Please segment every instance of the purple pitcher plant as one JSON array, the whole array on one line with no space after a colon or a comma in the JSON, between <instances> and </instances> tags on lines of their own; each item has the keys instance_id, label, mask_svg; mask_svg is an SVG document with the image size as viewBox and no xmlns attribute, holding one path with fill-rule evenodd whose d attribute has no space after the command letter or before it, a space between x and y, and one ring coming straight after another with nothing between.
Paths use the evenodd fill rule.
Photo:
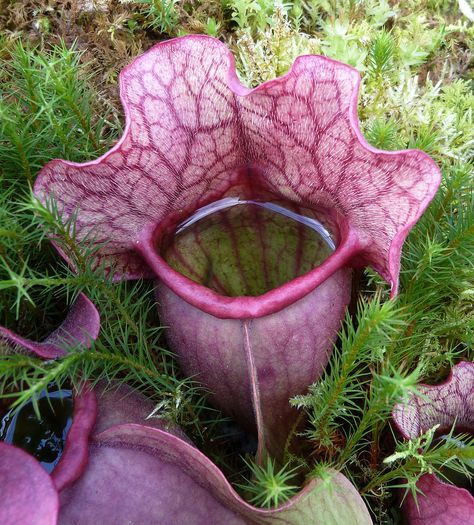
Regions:
<instances>
[{"instance_id":1,"label":"purple pitcher plant","mask_svg":"<svg viewBox=\"0 0 474 525\"><path fill-rule=\"evenodd\" d=\"M154 277L161 321L167 328L167 336L185 374L196 378L211 391L213 403L258 436L260 458L267 452L278 458L298 413L287 402L322 375L351 296L352 268L370 265L388 281L396 295L402 243L434 195L440 182L440 171L431 158L417 150L386 152L371 147L360 133L357 116L357 101L360 76L354 68L322 56L300 56L286 75L249 90L238 81L232 55L221 41L202 35L192 35L159 43L120 72L120 92L126 118L125 132L117 145L99 159L81 164L55 159L43 167L34 187L39 199L54 198L65 220L77 213L77 240L93 237L100 245L95 262L110 268L116 278Z\"/></svg>"},{"instance_id":2,"label":"purple pitcher plant","mask_svg":"<svg viewBox=\"0 0 474 525\"><path fill-rule=\"evenodd\" d=\"M441 439L453 429L458 433L474 434L474 362L461 362L454 367L446 382L438 385L419 385L418 395L412 395L408 402L396 404L392 416L396 426L405 439L414 439L438 425L437 434ZM409 525L474 525L474 498L468 489L451 484L432 473L422 475L417 484L417 495L415 500L412 494L407 494L404 503L404 509ZM474 461L470 468L474 467Z\"/></svg>"},{"instance_id":3,"label":"purple pitcher plant","mask_svg":"<svg viewBox=\"0 0 474 525\"><path fill-rule=\"evenodd\" d=\"M369 265L391 284L392 295L397 294L401 247L409 231L429 204L440 182L440 171L430 157L418 150L386 152L371 147L361 135L356 114L360 74L351 67L321 56L300 56L286 75L249 90L238 81L232 55L220 41L206 36L193 35L159 43L120 73L120 92L126 118L125 132L117 144L99 159L81 164L53 159L39 173L34 192L43 201L54 198L65 221L74 216L78 241L95 239L94 264L106 266L116 279L155 278L158 309L171 347L178 356L184 373L198 379L212 394L212 402L258 437L257 462L267 453L279 459L298 412L289 406L289 398L303 393L324 371L351 296L353 269ZM35 462L25 461L17 480L13 468L2 471L4 484L18 483L17 498L31 511L32 523L93 524L100 522L220 524L225 523L371 524L366 507L354 487L341 473L332 472L328 479L309 479L299 494L276 509L264 510L247 505L234 491L218 468L191 444L179 429L166 427L163 421L144 420L152 408L146 399L122 386L115 391L85 388L76 395L75 407L83 395L98 402L72 418L88 432L87 450L80 455L81 472L58 484L44 483ZM45 506L43 522L39 520L34 502L42 499ZM15 450L9 462L23 461L24 453ZM18 521L14 502L5 511ZM86 415L96 423L89 427L80 423ZM9 340L29 348L10 333ZM60 249L61 255L72 265L69 254ZM24 479L30 476L39 483L29 484Z\"/></svg>"}]
</instances>

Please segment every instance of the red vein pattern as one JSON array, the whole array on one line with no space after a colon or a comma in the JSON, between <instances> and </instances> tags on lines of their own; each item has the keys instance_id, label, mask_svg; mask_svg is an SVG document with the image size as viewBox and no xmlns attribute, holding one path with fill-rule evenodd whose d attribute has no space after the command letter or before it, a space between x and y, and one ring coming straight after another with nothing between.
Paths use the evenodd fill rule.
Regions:
<instances>
[{"instance_id":1,"label":"red vein pattern","mask_svg":"<svg viewBox=\"0 0 474 525\"><path fill-rule=\"evenodd\" d=\"M474 434L474 362L461 362L453 368L450 376L444 383L432 386L419 385L420 396L412 396L407 402L395 405L392 417L399 430L406 439L414 439L436 425L440 425L439 432L449 432L453 425L460 431ZM407 495L404 504L404 511L410 525L474 525L474 498L467 490L441 481L436 475L428 474L421 477L417 484L418 494L416 503L411 494Z\"/></svg>"},{"instance_id":2,"label":"red vein pattern","mask_svg":"<svg viewBox=\"0 0 474 525\"><path fill-rule=\"evenodd\" d=\"M441 431L449 432L453 424L459 428L474 434L474 363L468 362L461 362L453 368L450 376L444 383L437 385L420 385L418 389L421 395L411 397L407 403L400 403L395 406L392 416L399 430L406 439L413 439L439 423Z\"/></svg>"},{"instance_id":3,"label":"red vein pattern","mask_svg":"<svg viewBox=\"0 0 474 525\"><path fill-rule=\"evenodd\" d=\"M97 241L109 243L98 254L99 262L105 260L115 264L118 272L127 277L148 276L149 270L134 250L134 244L140 232L149 224L158 224L170 213L190 213L232 185L235 171L249 166L258 173L259 183L281 197L309 208L322 205L339 211L357 233L360 243L359 263L372 265L396 290L401 246L410 228L423 212L439 185L440 173L434 162L422 151L383 152L370 147L359 132L356 111L359 75L353 68L321 56L303 56L298 58L288 74L249 91L237 79L232 55L222 43L207 36L193 35L160 43L123 70L120 77L120 90L127 121L123 137L115 147L99 159L81 165L56 159L43 168L35 186L37 196L54 195L66 218L79 208L77 228L81 239L92 230Z\"/></svg>"}]
</instances>

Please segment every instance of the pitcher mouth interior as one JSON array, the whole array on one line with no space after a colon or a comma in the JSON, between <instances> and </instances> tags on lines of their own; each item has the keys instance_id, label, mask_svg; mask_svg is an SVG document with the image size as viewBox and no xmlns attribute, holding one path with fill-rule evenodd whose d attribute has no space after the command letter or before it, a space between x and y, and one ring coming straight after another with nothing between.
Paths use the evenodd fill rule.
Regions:
<instances>
[{"instance_id":1,"label":"pitcher mouth interior","mask_svg":"<svg viewBox=\"0 0 474 525\"><path fill-rule=\"evenodd\" d=\"M357 236L343 216L335 210L312 206L304 207L328 227L334 240L335 250L319 265L306 273L290 280L262 294L254 296L248 295L231 296L222 294L184 275L168 264L161 251L171 237L198 211L226 199L265 200L270 198L284 204L285 200L272 194L265 190L259 189L257 195L253 187L250 196L248 188L240 185L234 185L218 197L214 196L209 201L200 203L194 209L179 213L170 214L165 221L147 226L140 234L135 248L145 260L151 269L163 284L167 286L177 295L190 304L216 317L241 319L256 318L275 313L305 296L343 267L348 266L349 261L361 249Z\"/></svg>"}]
</instances>

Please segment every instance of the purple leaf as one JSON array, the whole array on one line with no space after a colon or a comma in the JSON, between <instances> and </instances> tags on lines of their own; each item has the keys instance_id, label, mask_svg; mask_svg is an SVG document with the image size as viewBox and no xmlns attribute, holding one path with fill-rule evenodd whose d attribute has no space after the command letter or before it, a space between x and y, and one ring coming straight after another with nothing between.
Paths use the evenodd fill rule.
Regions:
<instances>
[{"instance_id":1,"label":"purple leaf","mask_svg":"<svg viewBox=\"0 0 474 525\"><path fill-rule=\"evenodd\" d=\"M20 449L0 441L0 524L5 525L53 525L57 524L58 506L58 495L54 483L38 461Z\"/></svg>"},{"instance_id":2,"label":"purple leaf","mask_svg":"<svg viewBox=\"0 0 474 525\"><path fill-rule=\"evenodd\" d=\"M220 41L201 35L192 35L158 44L123 70L119 80L127 127L119 143L101 158L83 165L55 159L43 168L34 187L38 197L54 196L65 220L78 211L77 229L79 241L92 234L100 244L96 261L114 269L117 277L159 276L158 299L162 321L168 325L172 349L179 355L185 373L198 377L213 394L214 403L258 433L260 457L267 450L278 457L298 413L287 405L289 398L303 391L322 374L351 294L351 266L371 265L397 290L401 246L411 227L423 212L439 186L440 171L431 159L421 151L383 152L370 147L359 132L356 110L360 76L353 68L321 56L298 57L288 74L250 90L238 82L233 57ZM198 235L192 245L170 252L175 264L168 263L166 240L198 210L227 200L266 201L315 219L328 231L336 250L321 261L307 253L301 223L296 234L288 235L266 218L253 220L254 230L272 232L272 242L263 234L259 241L251 242L239 219L222 228L223 233L212 246L202 244ZM296 268L275 279L274 272L283 265L288 253ZM220 279L228 270L235 273L230 279ZM215 268L208 261L214 257L220 264ZM252 271L242 268L247 261ZM263 290L256 284L267 283Z\"/></svg>"},{"instance_id":3,"label":"purple leaf","mask_svg":"<svg viewBox=\"0 0 474 525\"><path fill-rule=\"evenodd\" d=\"M326 281L305 297L277 313L251 320L219 319L185 302L166 286L161 283L156 287L161 321L168 328L167 333L171 346L179 352L181 365L185 373L201 380L213 394L212 398L215 404L250 430L254 430L256 424L259 441L259 456L263 455L265 449L275 456L280 455L290 427L297 416L297 411L289 406L289 398L304 391L322 373L330 355L327 346L336 333L350 296L345 285L349 279L348 273L341 269L333 278ZM180 323L179 319L186 319L186 328Z\"/></svg>"},{"instance_id":4,"label":"purple leaf","mask_svg":"<svg viewBox=\"0 0 474 525\"><path fill-rule=\"evenodd\" d=\"M130 523L136 525L185 523L189 525L251 524L269 524L334 525L345 522L354 525L369 525L371 521L365 505L355 489L342 474L331 472L327 480L311 480L299 494L281 507L271 510L258 509L244 502L235 492L217 467L188 441L182 439L180 430L165 431L166 423L158 419L149 420L156 428L137 423L145 416L145 408L150 408L150 401L122 385L118 390L108 390L99 395L99 419L89 449L90 455L88 468L83 476L74 484L61 492L60 525L79 525ZM126 423L129 418L136 423ZM111 427L105 428L111 422Z\"/></svg>"},{"instance_id":5,"label":"purple leaf","mask_svg":"<svg viewBox=\"0 0 474 525\"><path fill-rule=\"evenodd\" d=\"M439 424L438 433L449 432L454 425L458 432L474 433L474 362L461 362L453 368L448 380L438 385L420 385L418 389L419 395L414 395L405 403L399 403L394 408L392 417L401 434L407 439L413 439ZM417 484L417 488L420 492L415 500L411 494L407 494L404 504L404 511L410 525L474 525L474 497L466 490L443 482L435 474L423 475Z\"/></svg>"},{"instance_id":6,"label":"purple leaf","mask_svg":"<svg viewBox=\"0 0 474 525\"><path fill-rule=\"evenodd\" d=\"M454 423L459 430L474 433L474 363L468 362L461 362L454 366L446 381L438 385L418 385L419 396L411 396L408 402L397 404L393 409L392 417L401 434L407 439L414 439L436 425L440 425L439 432L449 432Z\"/></svg>"},{"instance_id":7,"label":"purple leaf","mask_svg":"<svg viewBox=\"0 0 474 525\"><path fill-rule=\"evenodd\" d=\"M81 292L62 324L43 341L39 342L32 341L14 333L6 328L0 326L0 340L3 339L11 344L20 346L24 351L31 352L44 359L54 359L65 354L67 348L78 346L89 348L91 340L96 340L99 333L100 325L100 319L98 311L90 300Z\"/></svg>"},{"instance_id":8,"label":"purple leaf","mask_svg":"<svg viewBox=\"0 0 474 525\"><path fill-rule=\"evenodd\" d=\"M461 489L443 482L435 474L426 474L420 478L417 484L417 488L420 492L417 496L417 503L412 496L408 495L404 503L404 512L408 521L408 525L474 525L474 497L465 489Z\"/></svg>"},{"instance_id":9,"label":"purple leaf","mask_svg":"<svg viewBox=\"0 0 474 525\"><path fill-rule=\"evenodd\" d=\"M336 525L347 522L353 525L368 525L372 523L364 503L352 484L340 473L329 471L324 479L313 479L294 497L279 508L268 510L255 508L245 502L236 494L219 469L187 440L179 429L171 427L163 420L156 418L147 420L148 426L143 425L147 413L152 406L149 400L126 386L104 390L103 384L97 389L98 407L96 425L88 446L88 464L81 477L60 487L60 507L58 523L62 525L115 525L119 523L133 523L137 525L186 523L190 525L253 524ZM0 443L0 489L6 498L0 507L0 523L7 525L55 525L58 512L58 499L56 489L51 479L37 461L20 449ZM76 403L73 426L79 427L95 418L96 408L91 391L87 390ZM73 453L64 456L63 472L77 463ZM82 448L83 434L70 430L71 441L79 441ZM77 449L77 444L71 443L71 450ZM91 426L87 423L87 433Z\"/></svg>"},{"instance_id":10,"label":"purple leaf","mask_svg":"<svg viewBox=\"0 0 474 525\"><path fill-rule=\"evenodd\" d=\"M81 292L62 324L42 342L35 342L20 336L0 326L0 335L9 345L16 345L16 351L23 353L32 353L44 359L61 358L69 347L88 348L97 337L100 329L100 316L94 304ZM61 458L52 473L52 478L58 491L75 480L83 473L87 463L88 450L88 438L96 418L96 403L95 394L84 384L81 391L74 396L74 406L71 426L68 432Z\"/></svg>"},{"instance_id":11,"label":"purple leaf","mask_svg":"<svg viewBox=\"0 0 474 525\"><path fill-rule=\"evenodd\" d=\"M346 217L358 240L348 258L357 255L372 265L397 288L400 250L404 239L435 193L440 181L440 171L427 155L419 151L381 152L369 146L360 133L357 118L357 101L360 76L352 67L321 56L304 56L297 59L288 74L249 91L237 79L232 55L219 40L201 35L192 35L159 43L122 71L120 78L121 97L127 120L125 132L118 144L101 158L84 164L55 160L43 168L35 186L36 195L53 194L67 217L79 206L78 236L83 237L92 229L98 235L97 242L107 242L99 257L114 261L127 277L148 273L148 269L135 250L135 243L144 228L157 225L170 215L189 216L194 210L221 197L238 180L246 176L284 199L306 205L337 209Z\"/></svg>"},{"instance_id":12,"label":"purple leaf","mask_svg":"<svg viewBox=\"0 0 474 525\"><path fill-rule=\"evenodd\" d=\"M252 507L246 503L236 494L220 471L195 448L176 437L157 429L131 424L122 424L96 435L90 447L90 464L84 476L72 487L61 493L61 522L65 525L76 523L91 525L99 522L105 525L130 522L136 525L184 523L191 525L271 523L336 525L345 522L355 525L371 523L367 510L356 490L343 475L333 472L326 486L322 480L312 480L300 494L276 510L265 510Z\"/></svg>"},{"instance_id":13,"label":"purple leaf","mask_svg":"<svg viewBox=\"0 0 474 525\"><path fill-rule=\"evenodd\" d=\"M186 435L179 427L160 417L150 417L155 407L152 401L136 391L128 385L115 383L109 384L102 380L94 389L98 399L98 409L94 427L94 433L98 434L106 430L111 427L125 423L143 424L147 426L157 428L175 435L190 443Z\"/></svg>"},{"instance_id":14,"label":"purple leaf","mask_svg":"<svg viewBox=\"0 0 474 525\"><path fill-rule=\"evenodd\" d=\"M86 468L88 459L88 449L89 437L96 419L97 404L95 393L85 384L81 391L74 396L74 406L72 418L72 423L67 435L62 455L58 463L52 472L51 476L58 490L61 490L78 479L83 473Z\"/></svg>"}]
</instances>

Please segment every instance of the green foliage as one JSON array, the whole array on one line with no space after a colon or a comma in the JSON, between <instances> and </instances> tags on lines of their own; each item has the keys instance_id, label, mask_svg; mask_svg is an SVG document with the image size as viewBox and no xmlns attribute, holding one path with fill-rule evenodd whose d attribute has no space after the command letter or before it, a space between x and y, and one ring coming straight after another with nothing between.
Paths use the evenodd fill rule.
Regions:
<instances>
[{"instance_id":1,"label":"green foliage","mask_svg":"<svg viewBox=\"0 0 474 525\"><path fill-rule=\"evenodd\" d=\"M390 466L368 485L364 487L363 492L369 491L379 483L390 484L394 488L402 488L410 490L416 501L419 491L416 484L422 475L434 473L448 482L455 473L459 474L472 482L474 477L472 470L474 458L474 437L468 434L454 435L454 428L445 436L435 440L437 425L413 440L396 442L396 452L384 459L383 463Z\"/></svg>"},{"instance_id":2,"label":"green foliage","mask_svg":"<svg viewBox=\"0 0 474 525\"><path fill-rule=\"evenodd\" d=\"M12 47L5 41L0 47L0 106L0 156L3 162L1 183L9 175L17 185L22 181L17 176L24 177L31 184L36 171L50 158L63 156L75 160L96 156L109 139L106 133L110 113L91 88L88 81L93 71L80 67L81 53L66 47L63 43L44 53L38 48L28 49L20 42Z\"/></svg>"},{"instance_id":3,"label":"green foliage","mask_svg":"<svg viewBox=\"0 0 474 525\"><path fill-rule=\"evenodd\" d=\"M377 77L379 77L391 69L394 56L394 51L395 45L394 40L391 34L384 31L382 31L375 35L370 51L368 60L370 73Z\"/></svg>"},{"instance_id":4,"label":"green foliage","mask_svg":"<svg viewBox=\"0 0 474 525\"><path fill-rule=\"evenodd\" d=\"M290 468L288 463L278 470L275 462L271 458L267 458L263 466L258 465L250 460L245 460L246 466L250 469L251 475L251 479L246 479L246 484L236 484L254 505L269 508L276 507L291 498L297 491L299 487L298 484L290 484L291 480L297 475L298 467Z\"/></svg>"},{"instance_id":5,"label":"green foliage","mask_svg":"<svg viewBox=\"0 0 474 525\"><path fill-rule=\"evenodd\" d=\"M386 121L381 118L375 118L368 121L366 125L365 136L368 142L379 149L392 150L398 149L399 145L399 132L396 124L392 121Z\"/></svg>"},{"instance_id":6,"label":"green foliage","mask_svg":"<svg viewBox=\"0 0 474 525\"><path fill-rule=\"evenodd\" d=\"M363 45L361 45L365 30L361 28L354 28L349 21L337 19L330 19L321 24L324 37L321 42L321 47L323 54L332 58L336 58L355 67L361 71L365 69L365 61L367 56L367 52Z\"/></svg>"},{"instance_id":7,"label":"green foliage","mask_svg":"<svg viewBox=\"0 0 474 525\"><path fill-rule=\"evenodd\" d=\"M407 17L403 28L397 29L396 32L398 39L398 54L400 63L407 67L419 66L425 63L430 54L440 46L444 37L444 26L442 25L436 28L432 28L425 15L421 14Z\"/></svg>"},{"instance_id":8,"label":"green foliage","mask_svg":"<svg viewBox=\"0 0 474 525\"><path fill-rule=\"evenodd\" d=\"M178 19L178 13L176 9L177 0L134 0L135 3L143 6L141 13L144 17L144 28L150 28L160 33L170 34L174 33L177 27Z\"/></svg>"},{"instance_id":9,"label":"green foliage","mask_svg":"<svg viewBox=\"0 0 474 525\"><path fill-rule=\"evenodd\" d=\"M71 160L84 160L102 153L119 131L120 126L110 109L110 105L102 101L102 97L90 86L89 79L92 73L88 64L81 64L81 54L73 48L69 49L62 43L45 52L38 47L27 48L20 42L12 44L4 40L1 44L0 121L0 280L12 280L12 274L30 274L33 270L39 274L47 275L58 262L42 230L38 230L38 226L33 217L33 210L24 210L24 201L29 199L30 188L38 169L51 158L65 157ZM31 337L41 335L36 327L42 327L47 331L54 323L45 322L44 312L57 310L54 297L50 294L40 294L35 290L29 290L27 295L19 295L12 287L4 288L1 299L0 323Z\"/></svg>"},{"instance_id":10,"label":"green foliage","mask_svg":"<svg viewBox=\"0 0 474 525\"><path fill-rule=\"evenodd\" d=\"M224 8L231 13L231 20L241 29L251 28L253 30L260 30L265 29L274 10L275 4L272 0L224 0L223 2Z\"/></svg>"},{"instance_id":11,"label":"green foliage","mask_svg":"<svg viewBox=\"0 0 474 525\"><path fill-rule=\"evenodd\" d=\"M221 26L221 24L214 19L216 18L210 17L207 20L206 25L204 29L204 32L210 36L217 37L218 37Z\"/></svg>"},{"instance_id":12,"label":"green foliage","mask_svg":"<svg viewBox=\"0 0 474 525\"><path fill-rule=\"evenodd\" d=\"M238 71L245 82L250 86L254 86L260 83L285 73L298 55L316 53L320 50L318 41L303 34L296 32L289 20L285 10L282 6L276 6L274 14L268 27L264 33L259 33L254 37L251 30L237 31L237 39L232 48L235 55Z\"/></svg>"},{"instance_id":13,"label":"green foliage","mask_svg":"<svg viewBox=\"0 0 474 525\"><path fill-rule=\"evenodd\" d=\"M384 358L384 350L394 335L404 324L403 314L391 301L381 302L380 295L376 295L371 301L360 300L356 317L357 325L348 313L344 327L340 333L340 344L333 352L330 365L322 379L311 386L307 395L294 397L291 402L295 407L308 409L309 415L309 426L304 435L315 444L317 453L325 459L334 461L339 467L352 456L358 448L364 446L375 422L386 418L395 402L408 397L419 377L419 373L403 377ZM380 368L380 375L373 376L368 373L370 369L376 370Z\"/></svg>"},{"instance_id":14,"label":"green foliage","mask_svg":"<svg viewBox=\"0 0 474 525\"><path fill-rule=\"evenodd\" d=\"M390 4L388 0L370 0L365 2L365 8L366 16L370 17L371 25L376 29L383 28L387 22L397 16L397 12L395 9L401 5L392 3L393 7Z\"/></svg>"}]
</instances>

